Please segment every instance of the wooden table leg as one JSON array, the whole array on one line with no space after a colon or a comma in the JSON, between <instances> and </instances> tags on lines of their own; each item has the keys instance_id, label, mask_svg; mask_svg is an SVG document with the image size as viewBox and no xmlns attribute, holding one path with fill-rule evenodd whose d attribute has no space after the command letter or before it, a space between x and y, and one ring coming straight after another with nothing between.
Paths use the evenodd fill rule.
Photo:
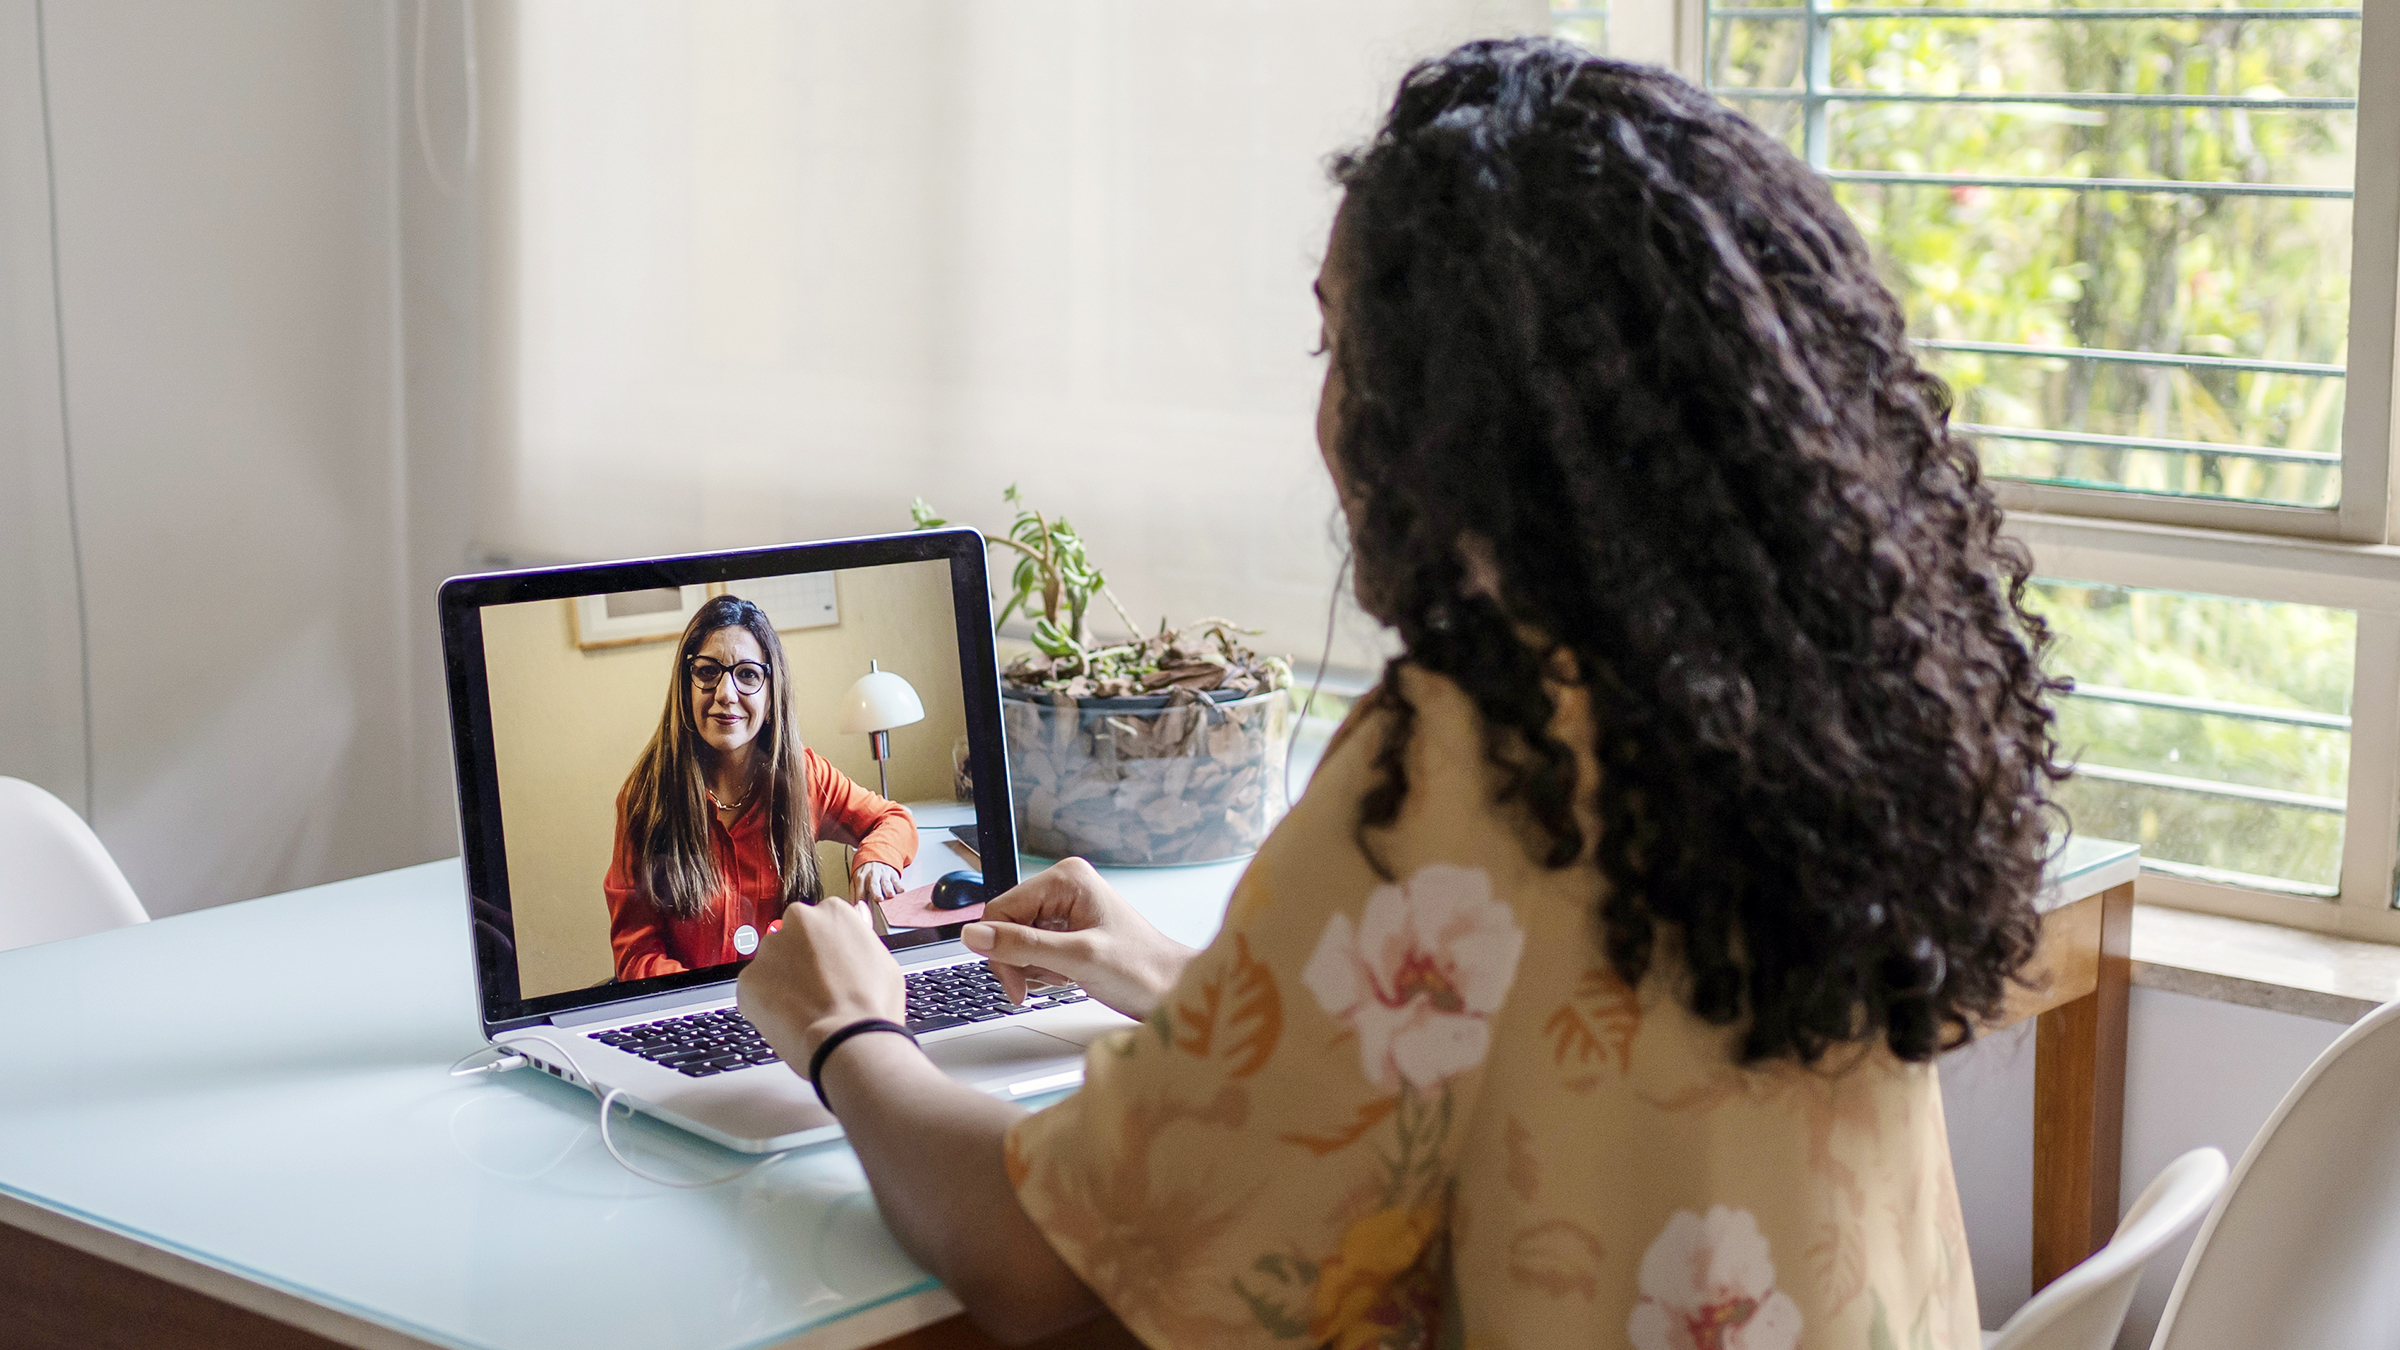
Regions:
<instances>
[{"instance_id":1,"label":"wooden table leg","mask_svg":"<svg viewBox=\"0 0 2400 1350\"><path fill-rule=\"evenodd\" d=\"M963 1313L874 1346L871 1350L1004 1350L1000 1343L983 1334ZM1145 1350L1142 1344L1113 1315L1105 1312L1085 1323L1031 1343L1021 1350Z\"/></svg>"},{"instance_id":2,"label":"wooden table leg","mask_svg":"<svg viewBox=\"0 0 2400 1350\"><path fill-rule=\"evenodd\" d=\"M2116 1228L2119 1208L2133 885L2129 882L2102 893L2097 981L2093 993L2039 1015L2036 1035L2032 1276L2036 1292L2105 1244Z\"/></svg>"}]
</instances>

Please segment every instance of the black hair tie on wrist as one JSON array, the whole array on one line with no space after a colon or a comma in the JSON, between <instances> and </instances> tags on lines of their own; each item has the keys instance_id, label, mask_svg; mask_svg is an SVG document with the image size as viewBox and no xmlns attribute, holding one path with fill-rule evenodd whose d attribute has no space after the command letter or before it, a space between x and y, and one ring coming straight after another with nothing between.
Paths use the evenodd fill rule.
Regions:
<instances>
[{"instance_id":1,"label":"black hair tie on wrist","mask_svg":"<svg viewBox=\"0 0 2400 1350\"><path fill-rule=\"evenodd\" d=\"M887 1032L901 1035L916 1044L916 1037L904 1025L882 1018L866 1018L847 1024L825 1038L813 1053L808 1068L808 1078L820 1101L828 1112L832 1109L822 1087L820 1075L827 1060L833 1051L848 1040L859 1035L876 1032Z\"/></svg>"}]
</instances>

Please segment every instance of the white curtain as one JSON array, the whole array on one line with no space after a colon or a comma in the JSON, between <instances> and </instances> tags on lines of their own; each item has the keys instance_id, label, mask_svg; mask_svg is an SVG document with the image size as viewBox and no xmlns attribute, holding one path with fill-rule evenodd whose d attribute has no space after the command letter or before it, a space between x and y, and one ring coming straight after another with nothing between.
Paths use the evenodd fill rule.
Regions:
<instances>
[{"instance_id":1,"label":"white curtain","mask_svg":"<svg viewBox=\"0 0 2400 1350\"><path fill-rule=\"evenodd\" d=\"M906 529L912 496L991 531L1007 525L999 494L1010 483L1080 527L1136 617L1225 615L1268 629L1267 645L1315 661L1338 555L1330 491L1313 443L1318 326L1309 290L1335 204L1324 157L1368 134L1407 64L1470 37L1547 30L1542 0L1325 0L1321 3L1127 3L1123 0L622 3L528 0L494 17L484 120L492 227L486 297L483 543L515 557L593 558ZM1372 625L1350 620L1335 664L1372 662Z\"/></svg>"}]
</instances>

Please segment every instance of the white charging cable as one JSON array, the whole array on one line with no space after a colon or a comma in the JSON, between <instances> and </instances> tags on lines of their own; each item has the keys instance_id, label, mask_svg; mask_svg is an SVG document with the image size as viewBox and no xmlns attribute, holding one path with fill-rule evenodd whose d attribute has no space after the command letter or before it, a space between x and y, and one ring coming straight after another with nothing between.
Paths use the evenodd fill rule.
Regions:
<instances>
[{"instance_id":1,"label":"white charging cable","mask_svg":"<svg viewBox=\"0 0 2400 1350\"><path fill-rule=\"evenodd\" d=\"M506 1072L522 1067L529 1062L524 1056L506 1052L490 1062L472 1067L463 1067L470 1058L501 1047L493 1045L480 1046L455 1060L449 1070L449 1076L456 1078L476 1076L484 1074Z\"/></svg>"},{"instance_id":2,"label":"white charging cable","mask_svg":"<svg viewBox=\"0 0 2400 1350\"><path fill-rule=\"evenodd\" d=\"M623 1089L610 1089L600 1097L598 1128L603 1147L620 1166L636 1176L659 1185L680 1189L705 1189L738 1180L798 1150L787 1149L766 1156L722 1176L704 1181L686 1181L660 1175L635 1164L619 1149L610 1132L610 1123L617 1100L627 1095ZM524 1067L533 1061L518 1052L508 1051L490 1063L469 1068L461 1068L467 1059L494 1047L486 1045L455 1061L450 1071L452 1077L505 1072ZM556 1051L576 1078L587 1087L590 1083L567 1047L546 1036L528 1033L518 1039L543 1043Z\"/></svg>"}]
</instances>

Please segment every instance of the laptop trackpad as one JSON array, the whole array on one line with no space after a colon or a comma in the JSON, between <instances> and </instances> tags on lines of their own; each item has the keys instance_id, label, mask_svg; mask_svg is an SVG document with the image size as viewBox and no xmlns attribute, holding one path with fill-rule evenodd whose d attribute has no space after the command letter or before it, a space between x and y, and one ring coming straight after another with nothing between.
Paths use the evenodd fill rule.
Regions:
<instances>
[{"instance_id":1,"label":"laptop trackpad","mask_svg":"<svg viewBox=\"0 0 2400 1350\"><path fill-rule=\"evenodd\" d=\"M1082 1067L1084 1049L1076 1044L1023 1027L1006 1027L940 1041L924 1047L929 1058L949 1075L977 1086L1024 1081Z\"/></svg>"}]
</instances>

